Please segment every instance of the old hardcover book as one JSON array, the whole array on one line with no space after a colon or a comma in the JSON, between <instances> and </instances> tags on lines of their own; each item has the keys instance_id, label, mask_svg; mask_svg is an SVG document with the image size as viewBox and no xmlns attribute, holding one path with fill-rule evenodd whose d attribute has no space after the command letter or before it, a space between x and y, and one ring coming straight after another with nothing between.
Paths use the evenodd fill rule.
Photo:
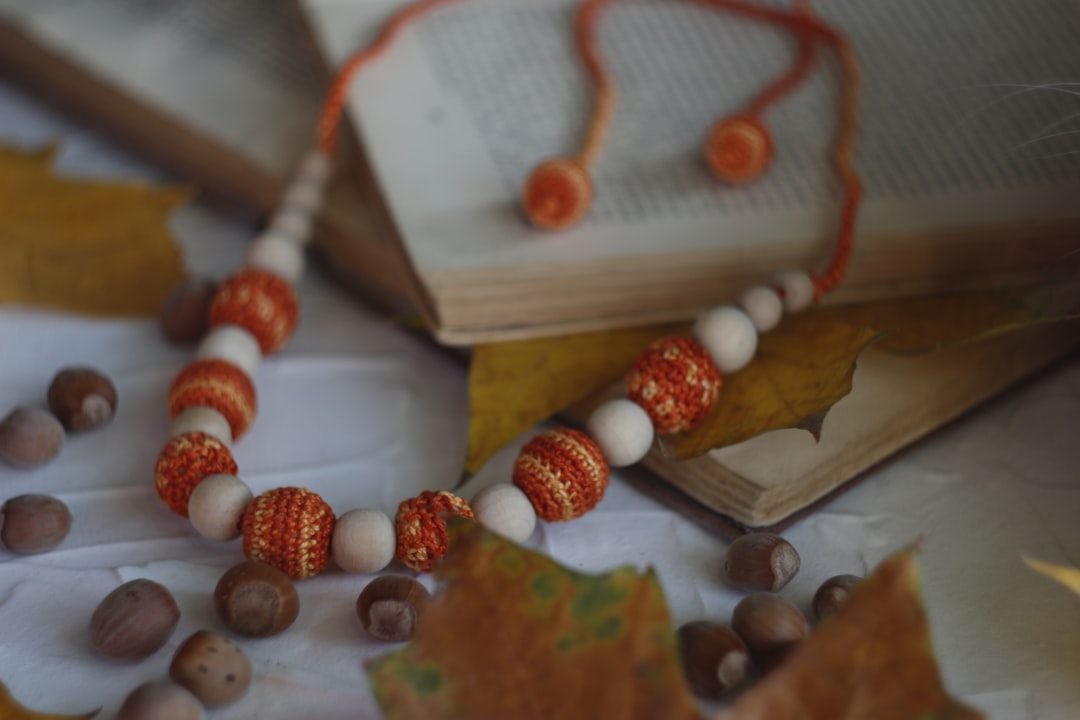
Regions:
<instances>
[{"instance_id":1,"label":"old hardcover book","mask_svg":"<svg viewBox=\"0 0 1080 720\"><path fill-rule=\"evenodd\" d=\"M451 4L404 33L398 46L358 78L348 100L352 134L317 239L335 269L370 296L420 310L438 341L458 345L685 318L788 265L813 267L830 254L838 193L828 162L836 87L827 52L809 84L768 116L778 144L777 161L766 180L748 189L719 188L696 157L699 140L714 119L740 106L760 84L791 62L794 42L780 31L686 3L614 2L600 36L621 90L615 125L596 171L597 203L584 225L557 236L530 231L517 213L517 191L534 162L572 150L588 113L588 88L570 43L571 0L471 0ZM1035 0L1022 8L1003 0L959 0L946 8L926 2L897 6L885 0L817 0L816 10L851 36L863 63L862 130L856 158L868 188L849 277L830 302L1030 281L1077 271L1074 235L1080 224L1080 166L1068 157L1069 94L1024 83L1070 73L1076 20L1068 0ZM179 176L260 214L273 208L289 170L309 143L329 72L368 40L403 1L301 0L166 3L117 0L30 3L0 0L0 71L42 96L50 97Z\"/></svg>"}]
</instances>

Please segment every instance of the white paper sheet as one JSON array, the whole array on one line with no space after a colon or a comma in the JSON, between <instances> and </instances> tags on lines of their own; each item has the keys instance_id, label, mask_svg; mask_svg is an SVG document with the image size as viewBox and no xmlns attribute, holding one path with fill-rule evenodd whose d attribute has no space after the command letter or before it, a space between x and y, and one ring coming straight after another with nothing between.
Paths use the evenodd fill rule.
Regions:
<instances>
[{"instance_id":1,"label":"white paper sheet","mask_svg":"<svg viewBox=\"0 0 1080 720\"><path fill-rule=\"evenodd\" d=\"M170 377L191 358L191 352L165 346L153 321L100 321L4 307L0 309L0 405L40 404L53 371L74 362L96 364L115 378L120 394L119 412L111 426L71 439L53 463L33 471L0 467L0 500L27 492L55 494L71 506L76 522L62 546L46 555L17 556L0 549L0 678L19 700L39 710L73 713L103 705L102 718L111 718L127 693L142 681L163 679L176 646L196 629L224 630L209 601L219 574L242 558L238 546L201 540L187 521L168 513L154 494L151 468L167 431L165 396ZM861 485L784 533L802 555L802 571L782 593L806 609L819 581L835 573L864 573L893 551L922 534L924 590L936 649L948 688L1002 720L1073 720L1080 715L1080 600L1025 568L1021 552L1053 562L1080 563L1080 446L1076 441L1080 402L1080 362L1074 359L895 460ZM249 435L235 447L242 474L258 489L286 483L302 483L323 494L338 513L363 504L392 512L398 501L421 490L452 485L464 449L467 411L464 370L441 354L363 310L310 270L301 283L303 325L287 352L266 361L256 380L262 411ZM302 611L295 625L277 638L239 641L256 670L251 691L242 700L210 715L221 720L351 720L379 716L361 664L387 649L364 637L352 607L368 577L328 573L300 584ZM725 544L630 488L616 472L608 494L595 512L573 523L542 526L527 543L570 567L592 572L624 564L657 567L676 624L702 618L726 620L740 596L721 582ZM96 603L120 583L140 576L157 580L172 590L183 612L180 624L168 645L141 663L106 662L93 655L86 629ZM154 174L0 87L0 117L18 122L0 124L0 142L33 144L64 135L62 162L67 171L152 178ZM192 269L219 278L241 261L249 229L195 206L178 212L175 224ZM465 495L508 477L516 448L501 453L466 487Z\"/></svg>"}]
</instances>

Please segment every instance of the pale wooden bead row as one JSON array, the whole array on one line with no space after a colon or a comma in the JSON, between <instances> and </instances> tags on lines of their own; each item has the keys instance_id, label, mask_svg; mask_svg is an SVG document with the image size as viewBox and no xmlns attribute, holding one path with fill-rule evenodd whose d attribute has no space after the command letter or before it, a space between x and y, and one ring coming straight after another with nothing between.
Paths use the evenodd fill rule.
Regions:
<instances>
[{"instance_id":1,"label":"pale wooden bead row","mask_svg":"<svg viewBox=\"0 0 1080 720\"><path fill-rule=\"evenodd\" d=\"M250 331L238 325L228 324L212 328L201 341L197 353L197 359L221 359L241 368L252 381L262 361L261 349L258 341Z\"/></svg>"}]
</instances>

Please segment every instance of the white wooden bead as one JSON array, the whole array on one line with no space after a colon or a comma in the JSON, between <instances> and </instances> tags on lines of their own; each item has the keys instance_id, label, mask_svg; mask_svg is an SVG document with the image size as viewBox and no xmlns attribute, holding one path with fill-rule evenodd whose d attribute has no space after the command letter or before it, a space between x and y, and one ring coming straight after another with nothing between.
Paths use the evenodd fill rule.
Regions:
<instances>
[{"instance_id":1,"label":"white wooden bead","mask_svg":"<svg viewBox=\"0 0 1080 720\"><path fill-rule=\"evenodd\" d=\"M238 325L228 325L215 326L203 339L197 352L198 359L214 358L224 360L240 368L251 378L255 376L262 359L261 349L257 339L246 329Z\"/></svg>"},{"instance_id":2,"label":"white wooden bead","mask_svg":"<svg viewBox=\"0 0 1080 720\"><path fill-rule=\"evenodd\" d=\"M320 149L313 149L307 153L300 163L295 176L295 182L302 182L323 187L329 178L332 168L332 158Z\"/></svg>"},{"instance_id":3,"label":"white wooden bead","mask_svg":"<svg viewBox=\"0 0 1080 720\"><path fill-rule=\"evenodd\" d=\"M485 488L476 494L470 504L477 521L483 526L513 542L521 543L530 537L535 527L537 517L534 507L524 492L515 485L507 483L498 483Z\"/></svg>"},{"instance_id":4,"label":"white wooden bead","mask_svg":"<svg viewBox=\"0 0 1080 720\"><path fill-rule=\"evenodd\" d=\"M240 522L245 510L253 499L253 493L242 480L232 475L224 474L216 474L207 477L197 484L190 495L188 512L191 523L198 533L209 540L224 541L235 539L241 535Z\"/></svg>"},{"instance_id":5,"label":"white wooden bead","mask_svg":"<svg viewBox=\"0 0 1080 720\"><path fill-rule=\"evenodd\" d=\"M697 320L692 331L695 338L709 353L721 373L734 373L746 366L754 356L757 346L757 331L751 319L741 310L733 306L719 306L706 311Z\"/></svg>"},{"instance_id":6,"label":"white wooden bead","mask_svg":"<svg viewBox=\"0 0 1080 720\"><path fill-rule=\"evenodd\" d=\"M192 406L182 411L172 420L170 430L170 438L194 432L203 432L219 440L227 446L231 446L233 439L229 422L220 412L210 407L198 406Z\"/></svg>"},{"instance_id":7,"label":"white wooden bead","mask_svg":"<svg viewBox=\"0 0 1080 720\"><path fill-rule=\"evenodd\" d=\"M290 211L298 211L312 215L316 215L322 204L323 194L321 186L313 183L299 181L293 183L286 191L281 202L281 207L286 208Z\"/></svg>"},{"instance_id":8,"label":"white wooden bead","mask_svg":"<svg viewBox=\"0 0 1080 720\"><path fill-rule=\"evenodd\" d=\"M797 313L806 309L813 303L815 291L812 279L806 272L799 270L791 270L780 273L775 277L774 282L783 292L783 303L785 311L789 313Z\"/></svg>"},{"instance_id":9,"label":"white wooden bead","mask_svg":"<svg viewBox=\"0 0 1080 720\"><path fill-rule=\"evenodd\" d=\"M770 331L778 325L782 317L783 311L783 303L775 289L764 285L758 285L745 290L738 298L739 304L753 323L759 333L764 333Z\"/></svg>"},{"instance_id":10,"label":"white wooden bead","mask_svg":"<svg viewBox=\"0 0 1080 720\"><path fill-rule=\"evenodd\" d=\"M269 232L261 235L249 246L246 259L246 265L267 270L294 284L300 279L304 268L304 253L303 246L277 233Z\"/></svg>"},{"instance_id":11,"label":"white wooden bead","mask_svg":"<svg viewBox=\"0 0 1080 720\"><path fill-rule=\"evenodd\" d=\"M298 244L303 245L308 243L311 237L313 222L312 216L305 212L284 207L275 213L270 222L269 231L283 236Z\"/></svg>"},{"instance_id":12,"label":"white wooden bead","mask_svg":"<svg viewBox=\"0 0 1080 720\"><path fill-rule=\"evenodd\" d=\"M331 542L331 554L337 565L347 572L354 573L373 573L382 570L393 560L396 548L396 533L393 521L384 513L367 509L355 509L347 512L337 519L334 526Z\"/></svg>"},{"instance_id":13,"label":"white wooden bead","mask_svg":"<svg viewBox=\"0 0 1080 720\"><path fill-rule=\"evenodd\" d=\"M646 455L653 443L654 431L652 423L647 413L638 404L623 398L608 400L595 409L586 422L588 433L600 448L611 467L620 467L634 464Z\"/></svg>"}]
</instances>

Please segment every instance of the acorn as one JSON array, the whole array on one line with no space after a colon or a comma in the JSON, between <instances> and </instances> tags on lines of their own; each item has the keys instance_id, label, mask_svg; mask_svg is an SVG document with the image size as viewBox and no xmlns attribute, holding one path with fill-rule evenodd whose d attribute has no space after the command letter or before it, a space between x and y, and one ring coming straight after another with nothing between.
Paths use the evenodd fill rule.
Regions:
<instances>
[{"instance_id":1,"label":"acorn","mask_svg":"<svg viewBox=\"0 0 1080 720\"><path fill-rule=\"evenodd\" d=\"M685 624L678 629L677 638L683 670L692 691L700 697L711 699L718 698L740 686L748 676L751 666L748 648L740 636L730 628L722 624L708 621L694 621Z\"/></svg>"},{"instance_id":2,"label":"acorn","mask_svg":"<svg viewBox=\"0 0 1080 720\"><path fill-rule=\"evenodd\" d=\"M65 437L64 427L57 418L50 413L36 408L20 407L12 411L0 424L0 460L17 467L30 468L44 464L58 455L63 445Z\"/></svg>"},{"instance_id":3,"label":"acorn","mask_svg":"<svg viewBox=\"0 0 1080 720\"><path fill-rule=\"evenodd\" d=\"M199 341L207 331L209 320L209 308L217 288L213 282L206 280L194 280L178 286L171 291L164 303L161 315L161 328L166 339L171 343L177 345L192 345Z\"/></svg>"},{"instance_id":4,"label":"acorn","mask_svg":"<svg viewBox=\"0 0 1080 720\"><path fill-rule=\"evenodd\" d=\"M383 575L371 581L363 590L357 599L356 610L364 629L374 638L388 642L400 642L410 639L415 631L419 616L430 597L429 591L415 579L402 575Z\"/></svg>"},{"instance_id":5,"label":"acorn","mask_svg":"<svg viewBox=\"0 0 1080 720\"><path fill-rule=\"evenodd\" d=\"M59 545L66 537L72 524L72 514L66 505L58 499L47 495L26 494L9 499L0 509L0 542L12 552L29 554L47 551Z\"/></svg>"},{"instance_id":6,"label":"acorn","mask_svg":"<svg viewBox=\"0 0 1080 720\"><path fill-rule=\"evenodd\" d=\"M781 662L807 636L807 622L801 610L785 598L772 593L758 592L747 596L735 606L732 617L732 628L745 642L755 663L763 673L767 673Z\"/></svg>"},{"instance_id":7,"label":"acorn","mask_svg":"<svg viewBox=\"0 0 1080 720\"><path fill-rule=\"evenodd\" d=\"M799 555L793 546L779 535L767 533L751 533L738 537L729 547L725 562L725 572L729 583L739 590L775 592L784 587L798 573L801 563Z\"/></svg>"},{"instance_id":8,"label":"acorn","mask_svg":"<svg viewBox=\"0 0 1080 720\"><path fill-rule=\"evenodd\" d=\"M245 637L258 638L268 637L281 633L293 623L299 615L300 603L294 584L286 574L267 564L255 561L246 561L231 568L223 574L215 588L213 599L218 615L230 630Z\"/></svg>"},{"instance_id":9,"label":"acorn","mask_svg":"<svg viewBox=\"0 0 1080 720\"><path fill-rule=\"evenodd\" d=\"M91 617L90 626L91 642L100 655L114 659L131 660L143 659L154 653L166 643L179 622L180 611L174 598L164 586L147 579L136 579L119 586L104 598Z\"/></svg>"},{"instance_id":10,"label":"acorn","mask_svg":"<svg viewBox=\"0 0 1080 720\"><path fill-rule=\"evenodd\" d=\"M148 682L139 686L128 695L116 716L116 720L205 720L205 711L198 699L185 689L175 684L166 682Z\"/></svg>"},{"instance_id":11,"label":"acorn","mask_svg":"<svg viewBox=\"0 0 1080 720\"><path fill-rule=\"evenodd\" d=\"M170 679L193 694L207 708L219 707L236 701L246 693L251 682L252 670L250 661L240 648L223 636L200 629L183 642L177 650L169 668Z\"/></svg>"},{"instance_id":12,"label":"acorn","mask_svg":"<svg viewBox=\"0 0 1080 720\"><path fill-rule=\"evenodd\" d=\"M49 386L47 393L47 403L52 412L67 430L76 432L90 429L106 424L112 420L117 406L117 393L114 385L109 378L94 368L84 367L74 367L61 370L55 375Z\"/></svg>"},{"instance_id":13,"label":"acorn","mask_svg":"<svg viewBox=\"0 0 1080 720\"><path fill-rule=\"evenodd\" d=\"M826 580L819 588L813 597L812 606L816 619L822 620L836 613L847 601L849 596L856 585L863 580L860 576L849 574L843 574L834 576Z\"/></svg>"}]
</instances>

